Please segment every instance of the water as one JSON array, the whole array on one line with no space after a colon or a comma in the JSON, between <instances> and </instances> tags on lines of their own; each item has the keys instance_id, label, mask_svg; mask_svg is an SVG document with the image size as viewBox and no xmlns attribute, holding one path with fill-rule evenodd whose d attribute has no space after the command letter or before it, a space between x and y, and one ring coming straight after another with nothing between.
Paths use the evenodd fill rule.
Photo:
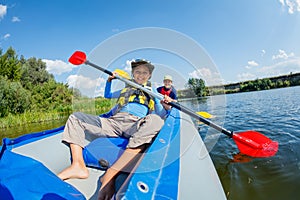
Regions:
<instances>
[{"instance_id":1,"label":"water","mask_svg":"<svg viewBox=\"0 0 300 200\"><path fill-rule=\"evenodd\" d=\"M29 133L38 132L55 128L59 127L65 124L67 117L66 119L53 121L45 122L41 123L37 123L29 124L25 126L20 126L4 129L0 129L0 145L2 145L2 139L5 138L15 138L22 135Z\"/></svg>"},{"instance_id":2,"label":"water","mask_svg":"<svg viewBox=\"0 0 300 200\"><path fill-rule=\"evenodd\" d=\"M188 101L183 103L189 107L193 107L198 111L206 111L216 116L212 121L217 124L222 125L227 129L235 131L250 130L258 131L273 140L279 142L279 150L275 156L266 158L253 158L240 154L238 149L233 140L224 135L217 132L205 125L201 125L200 133L208 147L211 156L216 168L225 192L228 199L233 200L259 200L272 199L276 200L287 199L291 200L300 198L300 106L299 102L300 96L300 87L287 88L255 92L232 94L228 95L211 97L198 101ZM47 124L42 127L38 124L31 125L26 131L22 128L10 130L5 130L5 137L17 136L17 134L35 132L61 126L65 121ZM209 137L218 134L218 141L215 137ZM0 130L2 138L4 130Z\"/></svg>"},{"instance_id":3,"label":"water","mask_svg":"<svg viewBox=\"0 0 300 200\"><path fill-rule=\"evenodd\" d=\"M240 154L238 149L233 140L222 134L211 150L210 153L217 170L224 189L228 199L237 200L241 199L245 200L262 199L300 199L300 106L299 102L300 96L300 87L287 88L255 92L226 95L226 104L215 106L215 108L208 112L216 115L215 123L220 123L224 120L224 127L229 130L237 131L244 130L254 130L260 132L271 139L279 142L279 150L275 156L266 158L253 158ZM207 127L202 125L200 133L202 137L207 136ZM218 112L226 113L225 118L218 119ZM210 144L209 140L204 143Z\"/></svg>"}]
</instances>

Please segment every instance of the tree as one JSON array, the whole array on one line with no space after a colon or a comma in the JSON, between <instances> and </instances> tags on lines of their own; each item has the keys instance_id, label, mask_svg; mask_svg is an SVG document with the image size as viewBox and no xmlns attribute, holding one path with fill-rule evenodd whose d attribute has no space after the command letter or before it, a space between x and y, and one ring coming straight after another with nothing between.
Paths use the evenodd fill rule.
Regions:
<instances>
[{"instance_id":1,"label":"tree","mask_svg":"<svg viewBox=\"0 0 300 200\"><path fill-rule=\"evenodd\" d=\"M15 114L19 114L25 112L25 110L29 110L30 109L31 101L31 95L29 91L23 88L20 82L13 82L7 79L6 77L0 76L0 117L4 117L8 115L10 113Z\"/></svg>"},{"instance_id":2,"label":"tree","mask_svg":"<svg viewBox=\"0 0 300 200\"><path fill-rule=\"evenodd\" d=\"M42 84L49 81L50 80L54 80L54 78L52 74L48 73L48 72L46 69L46 63L41 60L42 59L37 59L33 57L34 58L29 58L22 66L22 73L21 80L22 84L26 89L30 89L31 90L35 85Z\"/></svg>"},{"instance_id":3,"label":"tree","mask_svg":"<svg viewBox=\"0 0 300 200\"><path fill-rule=\"evenodd\" d=\"M19 61L15 51L10 47L6 52L6 53L2 55L2 50L0 53L0 75L7 78L8 79L14 81L19 81L21 76L21 64Z\"/></svg>"},{"instance_id":4,"label":"tree","mask_svg":"<svg viewBox=\"0 0 300 200\"><path fill-rule=\"evenodd\" d=\"M52 110L56 110L63 111L63 107L67 107L71 105L72 101L72 92L68 87L68 86L61 83L56 83L54 79L49 81L35 86L32 90L32 97L33 105L35 110L46 111L50 109Z\"/></svg>"},{"instance_id":5,"label":"tree","mask_svg":"<svg viewBox=\"0 0 300 200\"><path fill-rule=\"evenodd\" d=\"M46 70L46 64L40 59L32 58L26 59L22 55L19 60L15 52L11 47L4 54L1 48L0 50L0 118L5 117L11 114L15 115L24 113L25 111L34 112L48 112L57 111L65 113L69 113L72 109L72 104L73 90L68 88L68 84L58 83L56 82L53 75ZM80 93L76 91L76 95L80 95Z\"/></svg>"},{"instance_id":6,"label":"tree","mask_svg":"<svg viewBox=\"0 0 300 200\"><path fill-rule=\"evenodd\" d=\"M279 80L276 81L276 87L279 88L283 87L284 85L283 81L279 79Z\"/></svg>"},{"instance_id":7,"label":"tree","mask_svg":"<svg viewBox=\"0 0 300 200\"><path fill-rule=\"evenodd\" d=\"M190 89L194 92L197 97L201 97L206 95L206 90L205 83L203 79L194 78L190 78L188 81L187 85L189 89Z\"/></svg>"}]
</instances>

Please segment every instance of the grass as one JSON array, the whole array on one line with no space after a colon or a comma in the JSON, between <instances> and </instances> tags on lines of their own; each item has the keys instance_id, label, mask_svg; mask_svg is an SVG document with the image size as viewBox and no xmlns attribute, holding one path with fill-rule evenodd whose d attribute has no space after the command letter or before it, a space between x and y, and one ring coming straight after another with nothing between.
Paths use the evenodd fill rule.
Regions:
<instances>
[{"instance_id":1,"label":"grass","mask_svg":"<svg viewBox=\"0 0 300 200\"><path fill-rule=\"evenodd\" d=\"M55 120L65 119L68 114L69 113L62 113L54 111L50 112L46 112L48 113L42 112L27 112L17 115L10 114L6 117L0 119L0 128L7 128L16 126L20 126L32 123L40 123Z\"/></svg>"},{"instance_id":2,"label":"grass","mask_svg":"<svg viewBox=\"0 0 300 200\"><path fill-rule=\"evenodd\" d=\"M5 128L9 128L17 126L21 126L33 123L40 123L58 120L66 119L72 112L77 111L83 112L91 114L99 114L104 113L110 110L113 105L114 105L115 101L111 101L106 99L101 98L91 99L85 98L87 99L84 99L73 101L73 107L72 111L68 112L62 112L54 110L45 112L37 111L30 112L28 111L21 114L17 114L17 115L10 114L6 117L0 118L0 128L5 129Z\"/></svg>"}]
</instances>

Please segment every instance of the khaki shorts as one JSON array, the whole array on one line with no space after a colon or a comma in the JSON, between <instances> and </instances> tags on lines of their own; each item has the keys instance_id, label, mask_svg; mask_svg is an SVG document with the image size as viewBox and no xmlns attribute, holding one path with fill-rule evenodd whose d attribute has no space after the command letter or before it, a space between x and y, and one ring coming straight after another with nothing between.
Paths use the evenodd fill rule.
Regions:
<instances>
[{"instance_id":1,"label":"khaki shorts","mask_svg":"<svg viewBox=\"0 0 300 200\"><path fill-rule=\"evenodd\" d=\"M64 142L76 144L82 147L86 146L87 142L99 137L125 137L129 139L129 144L128 142L127 148L135 148L145 144L151 143L153 139L157 134L163 126L164 122L158 115L154 114L150 114L143 118L137 117L128 113L118 113L113 116L109 118L102 118L98 116L83 113L77 112L70 115L66 123L63 135L63 140Z\"/></svg>"}]
</instances>

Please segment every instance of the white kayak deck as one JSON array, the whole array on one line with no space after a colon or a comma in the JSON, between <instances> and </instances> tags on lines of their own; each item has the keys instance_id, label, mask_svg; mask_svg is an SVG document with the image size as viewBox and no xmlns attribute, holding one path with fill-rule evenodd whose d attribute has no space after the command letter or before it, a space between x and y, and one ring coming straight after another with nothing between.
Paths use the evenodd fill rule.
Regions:
<instances>
[{"instance_id":1,"label":"white kayak deck","mask_svg":"<svg viewBox=\"0 0 300 200\"><path fill-rule=\"evenodd\" d=\"M216 200L221 199L226 199L226 197L221 184L217 173L212 161L200 136L191 119L188 115L180 113L180 144L179 169L178 186L177 199L212 199ZM61 134L57 134L50 137L43 138L43 139L14 148L12 151L35 159L42 163L55 174L56 174L65 168L70 165L70 152L68 146L61 142ZM77 189L88 199L97 199L97 195L100 185L99 178L105 171L89 168L90 172L90 175L88 179L77 179L67 180L67 182L74 186ZM159 140L161 132L155 140ZM152 195L151 199L155 199L155 195ZM165 145L173 145L172 143L168 144Z\"/></svg>"}]
</instances>

